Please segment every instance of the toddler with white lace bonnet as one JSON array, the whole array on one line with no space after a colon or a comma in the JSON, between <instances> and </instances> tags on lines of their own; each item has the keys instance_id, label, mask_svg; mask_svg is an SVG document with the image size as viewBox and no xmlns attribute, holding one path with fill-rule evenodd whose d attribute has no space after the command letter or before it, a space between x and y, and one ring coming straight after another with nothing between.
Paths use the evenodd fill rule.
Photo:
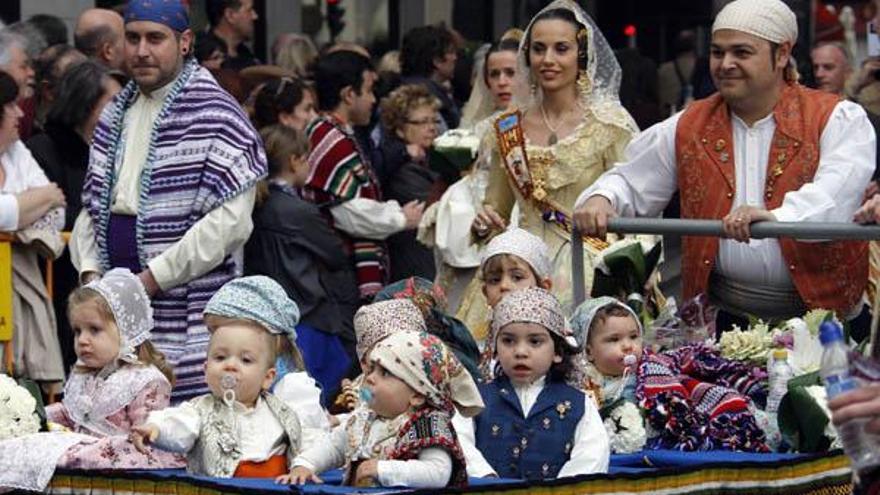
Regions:
<instances>
[{"instance_id":1,"label":"toddler with white lace bonnet","mask_svg":"<svg viewBox=\"0 0 880 495\"><path fill-rule=\"evenodd\" d=\"M183 466L183 459L170 453L151 449L136 450L128 439L129 431L145 421L149 413L169 406L173 375L163 356L150 342L153 321L150 301L139 279L127 269L117 268L107 272L101 277L72 292L68 299L68 315L75 337L74 348L78 358L65 386L63 401L45 407L47 420L66 431L43 432L0 442L0 488L15 488L34 491L43 491L57 467L84 469L174 468Z\"/></svg>"}]
</instances>

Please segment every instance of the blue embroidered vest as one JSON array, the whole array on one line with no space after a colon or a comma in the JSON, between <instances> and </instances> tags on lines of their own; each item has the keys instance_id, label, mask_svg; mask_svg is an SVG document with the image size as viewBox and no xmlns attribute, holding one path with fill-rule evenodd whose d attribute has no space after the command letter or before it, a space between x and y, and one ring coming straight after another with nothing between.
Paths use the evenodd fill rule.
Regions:
<instances>
[{"instance_id":1,"label":"blue embroidered vest","mask_svg":"<svg viewBox=\"0 0 880 495\"><path fill-rule=\"evenodd\" d=\"M524 418L522 407L511 383L506 377L501 377L492 382L478 386L486 407L481 414L474 418L476 446L500 477L535 480L555 478L562 467L569 459L577 426L584 413L585 397L583 393L564 383L547 383L539 395L528 416Z\"/></svg>"}]
</instances>

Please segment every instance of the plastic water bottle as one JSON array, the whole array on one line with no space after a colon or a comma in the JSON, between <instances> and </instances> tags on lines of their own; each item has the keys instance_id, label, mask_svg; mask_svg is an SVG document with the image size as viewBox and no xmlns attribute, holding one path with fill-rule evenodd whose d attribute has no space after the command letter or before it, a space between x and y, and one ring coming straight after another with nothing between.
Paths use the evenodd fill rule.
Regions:
<instances>
[{"instance_id":1,"label":"plastic water bottle","mask_svg":"<svg viewBox=\"0 0 880 495\"><path fill-rule=\"evenodd\" d=\"M783 349L777 349L772 352L773 359L768 370L769 380L769 390L767 400L766 413L775 415L778 411L781 400L787 392L788 386L788 382L793 376L793 371L787 360L787 352Z\"/></svg>"},{"instance_id":2,"label":"plastic water bottle","mask_svg":"<svg viewBox=\"0 0 880 495\"><path fill-rule=\"evenodd\" d=\"M829 400L845 392L857 389L860 385L856 379L850 373L848 351L840 328L835 322L824 322L820 327L820 340L824 348L821 360L820 374L823 380L827 394ZM836 427L844 449L851 460L853 470L861 476L870 472L880 466L880 448L876 448L874 436L865 434L864 427L868 420L864 419L854 419Z\"/></svg>"}]
</instances>

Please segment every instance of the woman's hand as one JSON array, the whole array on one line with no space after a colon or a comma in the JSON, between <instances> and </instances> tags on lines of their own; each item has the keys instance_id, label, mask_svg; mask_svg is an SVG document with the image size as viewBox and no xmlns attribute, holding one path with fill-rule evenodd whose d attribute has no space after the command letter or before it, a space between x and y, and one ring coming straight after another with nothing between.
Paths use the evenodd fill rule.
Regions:
<instances>
[{"instance_id":1,"label":"woman's hand","mask_svg":"<svg viewBox=\"0 0 880 495\"><path fill-rule=\"evenodd\" d=\"M491 230L498 230L503 231L506 227L506 222L494 209L494 208L488 205L484 205L482 209L477 214L472 224L471 229L473 233L479 237L484 237L488 235Z\"/></svg>"},{"instance_id":2,"label":"woman's hand","mask_svg":"<svg viewBox=\"0 0 880 495\"><path fill-rule=\"evenodd\" d=\"M854 419L868 420L865 426L865 433L872 434L880 434L880 384L871 384L842 394L830 400L828 406L832 414L832 421L837 426Z\"/></svg>"}]
</instances>

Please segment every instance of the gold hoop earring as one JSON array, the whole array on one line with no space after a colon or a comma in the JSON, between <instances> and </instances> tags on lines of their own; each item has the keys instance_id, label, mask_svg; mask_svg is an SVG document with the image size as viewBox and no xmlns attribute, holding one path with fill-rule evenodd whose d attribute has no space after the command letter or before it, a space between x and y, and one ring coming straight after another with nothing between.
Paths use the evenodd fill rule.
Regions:
<instances>
[{"instance_id":1,"label":"gold hoop earring","mask_svg":"<svg viewBox=\"0 0 880 495\"><path fill-rule=\"evenodd\" d=\"M577 78L576 83L578 87L578 90L581 95L586 95L590 93L592 88L592 84L586 70L580 70Z\"/></svg>"}]
</instances>

